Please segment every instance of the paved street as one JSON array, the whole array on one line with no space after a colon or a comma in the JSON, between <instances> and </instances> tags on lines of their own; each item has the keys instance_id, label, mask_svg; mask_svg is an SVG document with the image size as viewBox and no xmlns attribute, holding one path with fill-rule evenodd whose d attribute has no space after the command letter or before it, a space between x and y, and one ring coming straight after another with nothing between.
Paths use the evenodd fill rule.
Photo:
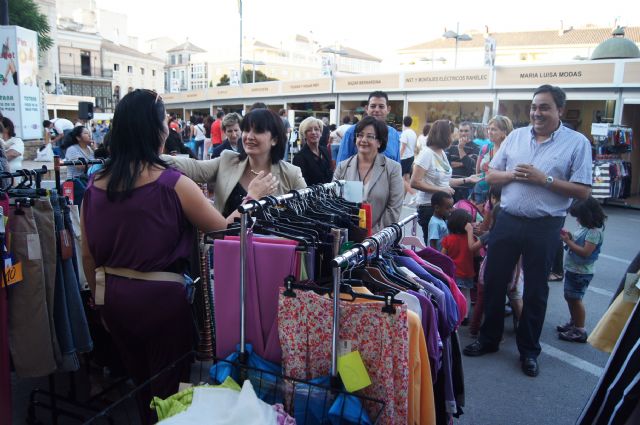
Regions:
<instances>
[{"instance_id":1,"label":"paved street","mask_svg":"<svg viewBox=\"0 0 640 425\"><path fill-rule=\"evenodd\" d=\"M539 358L540 374L537 378L526 377L521 371L511 317L506 318L504 339L499 352L476 358L463 357L464 365L466 396L465 414L454 423L461 425L562 425L574 423L588 399L609 356L586 344L579 344L562 341L557 338L556 325L567 321L568 311L563 296L563 282L550 282L550 292L546 320L541 339L543 350ZM587 330L591 331L605 311L630 261L638 251L640 235L640 211L608 207L605 212L608 216L602 253L596 265L596 273L584 300L587 310ZM468 332L468 328L462 328L460 335L463 346L473 341ZM575 219L568 217L565 227L571 230L576 228ZM404 215L415 211L405 207Z\"/></svg>"}]
</instances>

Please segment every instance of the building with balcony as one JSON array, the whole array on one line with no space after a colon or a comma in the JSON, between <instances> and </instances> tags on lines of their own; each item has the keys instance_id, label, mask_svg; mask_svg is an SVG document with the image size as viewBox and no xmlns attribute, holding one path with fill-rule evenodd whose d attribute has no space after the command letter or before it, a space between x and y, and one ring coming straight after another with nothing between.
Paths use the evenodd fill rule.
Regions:
<instances>
[{"instance_id":1,"label":"building with balcony","mask_svg":"<svg viewBox=\"0 0 640 425\"><path fill-rule=\"evenodd\" d=\"M94 97L96 101L95 105L96 111L111 111L113 107L112 98L112 83L113 73L112 69L106 68L103 63L102 43L103 39L99 34L95 33L82 32L58 27L58 37L56 41L58 53L59 71L59 80L63 87L63 94L74 96L87 96Z\"/></svg>"}]
</instances>

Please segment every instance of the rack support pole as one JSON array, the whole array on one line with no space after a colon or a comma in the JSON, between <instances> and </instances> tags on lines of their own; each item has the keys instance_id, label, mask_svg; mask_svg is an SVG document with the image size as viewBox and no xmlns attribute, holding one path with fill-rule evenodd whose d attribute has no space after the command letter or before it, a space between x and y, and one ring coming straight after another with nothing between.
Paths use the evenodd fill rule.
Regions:
<instances>
[{"instance_id":1,"label":"rack support pole","mask_svg":"<svg viewBox=\"0 0 640 425\"><path fill-rule=\"evenodd\" d=\"M240 352L239 359L241 364L246 364L246 353L245 348L246 342L245 327L245 307L246 287L245 289L246 281L246 264L247 242L247 224L249 213L243 213L241 217L240 244Z\"/></svg>"}]
</instances>

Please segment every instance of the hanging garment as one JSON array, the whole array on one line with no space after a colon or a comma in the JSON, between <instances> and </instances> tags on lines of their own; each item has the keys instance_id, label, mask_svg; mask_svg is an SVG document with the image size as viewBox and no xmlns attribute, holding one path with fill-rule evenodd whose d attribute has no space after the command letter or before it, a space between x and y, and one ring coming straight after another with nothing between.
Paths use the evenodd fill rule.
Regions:
<instances>
[{"instance_id":1,"label":"hanging garment","mask_svg":"<svg viewBox=\"0 0 640 425\"><path fill-rule=\"evenodd\" d=\"M382 313L380 303L358 303L340 302L340 340L351 341L352 350L359 350L373 384L361 390L363 394L374 399L383 400L387 403L380 421L381 424L406 424L408 415L409 353L408 323L406 306L397 307L395 314ZM278 327L283 356L282 361L285 375L305 380L328 375L330 371L333 300L322 297L312 292L296 291L296 297L279 296ZM369 407L365 401L365 408Z\"/></svg>"},{"instance_id":2,"label":"hanging garment","mask_svg":"<svg viewBox=\"0 0 640 425\"><path fill-rule=\"evenodd\" d=\"M42 199L36 199L32 208L34 217L38 231L41 249L43 265L44 280L46 292L50 329L52 337L52 346L57 365L61 363L62 358L55 328L54 312L55 306L55 286L57 255L56 248L55 223L54 218L53 208L49 199L44 198Z\"/></svg>"},{"instance_id":3,"label":"hanging garment","mask_svg":"<svg viewBox=\"0 0 640 425\"><path fill-rule=\"evenodd\" d=\"M449 328L448 331L442 334L443 338L449 335L457 326L460 321L460 313L466 311L466 299L465 302L465 309L461 311L460 303L455 299L451 290L448 285L433 276L421 265L412 258L403 256L394 256L394 260L396 263L406 267L414 273L421 279L429 283L445 293L445 298L447 306L447 320Z\"/></svg>"},{"instance_id":4,"label":"hanging garment","mask_svg":"<svg viewBox=\"0 0 640 425\"><path fill-rule=\"evenodd\" d=\"M41 247L36 224L31 207L10 207L11 233L11 243L10 250L22 264L23 281L8 287L9 311L9 330L11 354L16 371L20 377L36 377L45 376L55 371L56 363L54 355L47 300Z\"/></svg>"},{"instance_id":5,"label":"hanging garment","mask_svg":"<svg viewBox=\"0 0 640 425\"><path fill-rule=\"evenodd\" d=\"M430 247L426 247L426 248L416 253L417 256L434 265L437 266L445 272L449 276L452 278L455 278L455 265L453 261L449 257L434 249Z\"/></svg>"},{"instance_id":6,"label":"hanging garment","mask_svg":"<svg viewBox=\"0 0 640 425\"><path fill-rule=\"evenodd\" d=\"M441 282L447 285L456 303L458 311L458 325L467 315L467 306L466 299L458 287L453 278L447 275L441 275L440 277L444 279ZM431 275L434 273L438 273L436 270L432 269L430 264L421 258L411 250L404 250L403 253L408 256L417 263ZM433 282L433 277L428 280ZM439 282L439 279L435 280Z\"/></svg>"},{"instance_id":7,"label":"hanging garment","mask_svg":"<svg viewBox=\"0 0 640 425\"><path fill-rule=\"evenodd\" d=\"M54 309L54 314L56 329L62 355L62 363L58 368L63 371L73 371L78 370L79 364L77 353L90 352L93 348L93 342L90 334L82 300L78 286L78 279L73 264L73 252L70 234L65 227L65 208L68 212L67 200L59 196L52 190L50 199L53 207L56 231L57 247L56 279Z\"/></svg>"},{"instance_id":8,"label":"hanging garment","mask_svg":"<svg viewBox=\"0 0 640 425\"><path fill-rule=\"evenodd\" d=\"M422 326L425 336L425 340L430 363L432 381L436 381L437 372L440 368L441 346L440 338L437 329L437 321L436 310L431 301L424 295L418 292L412 291L407 292L417 297L421 305L422 317Z\"/></svg>"},{"instance_id":9,"label":"hanging garment","mask_svg":"<svg viewBox=\"0 0 640 425\"><path fill-rule=\"evenodd\" d=\"M72 229L72 236L74 240L74 247L76 254L75 256L77 263L78 278L81 290L89 289L84 272L82 264L82 257L81 253L82 239L81 227L79 211L79 207L76 205L69 205Z\"/></svg>"},{"instance_id":10,"label":"hanging garment","mask_svg":"<svg viewBox=\"0 0 640 425\"><path fill-rule=\"evenodd\" d=\"M592 196L596 199L605 199L610 197L611 184L610 180L609 167L609 163L600 163L594 162L593 169Z\"/></svg>"},{"instance_id":11,"label":"hanging garment","mask_svg":"<svg viewBox=\"0 0 640 425\"><path fill-rule=\"evenodd\" d=\"M296 253L295 246L278 244L254 243L250 234L247 239L246 300L245 308L246 318L246 342L252 344L256 354L271 362L280 364L282 355L278 337L277 313L278 305L278 288L282 287L285 278L295 273ZM240 341L240 245L238 241L217 240L214 244L214 263L215 277L214 294L216 334L216 356L224 359L233 352Z\"/></svg>"}]
</instances>

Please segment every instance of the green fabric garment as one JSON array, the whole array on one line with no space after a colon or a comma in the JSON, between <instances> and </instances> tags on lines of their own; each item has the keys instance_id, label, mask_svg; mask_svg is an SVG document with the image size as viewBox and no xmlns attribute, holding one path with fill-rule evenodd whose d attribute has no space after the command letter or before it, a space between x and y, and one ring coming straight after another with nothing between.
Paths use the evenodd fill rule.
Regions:
<instances>
[{"instance_id":1,"label":"green fabric garment","mask_svg":"<svg viewBox=\"0 0 640 425\"><path fill-rule=\"evenodd\" d=\"M192 403L194 389L199 387L190 387L171 396L164 400L157 397L154 397L150 405L151 409L155 409L159 421L169 418L186 410ZM201 387L225 388L237 391L241 391L241 387L230 377L227 377L224 382L220 385L211 386L207 385Z\"/></svg>"},{"instance_id":2,"label":"green fabric garment","mask_svg":"<svg viewBox=\"0 0 640 425\"><path fill-rule=\"evenodd\" d=\"M306 264L306 256L310 254L305 252L301 252L299 257L300 261L299 280L300 282L305 281L309 279Z\"/></svg>"}]
</instances>

